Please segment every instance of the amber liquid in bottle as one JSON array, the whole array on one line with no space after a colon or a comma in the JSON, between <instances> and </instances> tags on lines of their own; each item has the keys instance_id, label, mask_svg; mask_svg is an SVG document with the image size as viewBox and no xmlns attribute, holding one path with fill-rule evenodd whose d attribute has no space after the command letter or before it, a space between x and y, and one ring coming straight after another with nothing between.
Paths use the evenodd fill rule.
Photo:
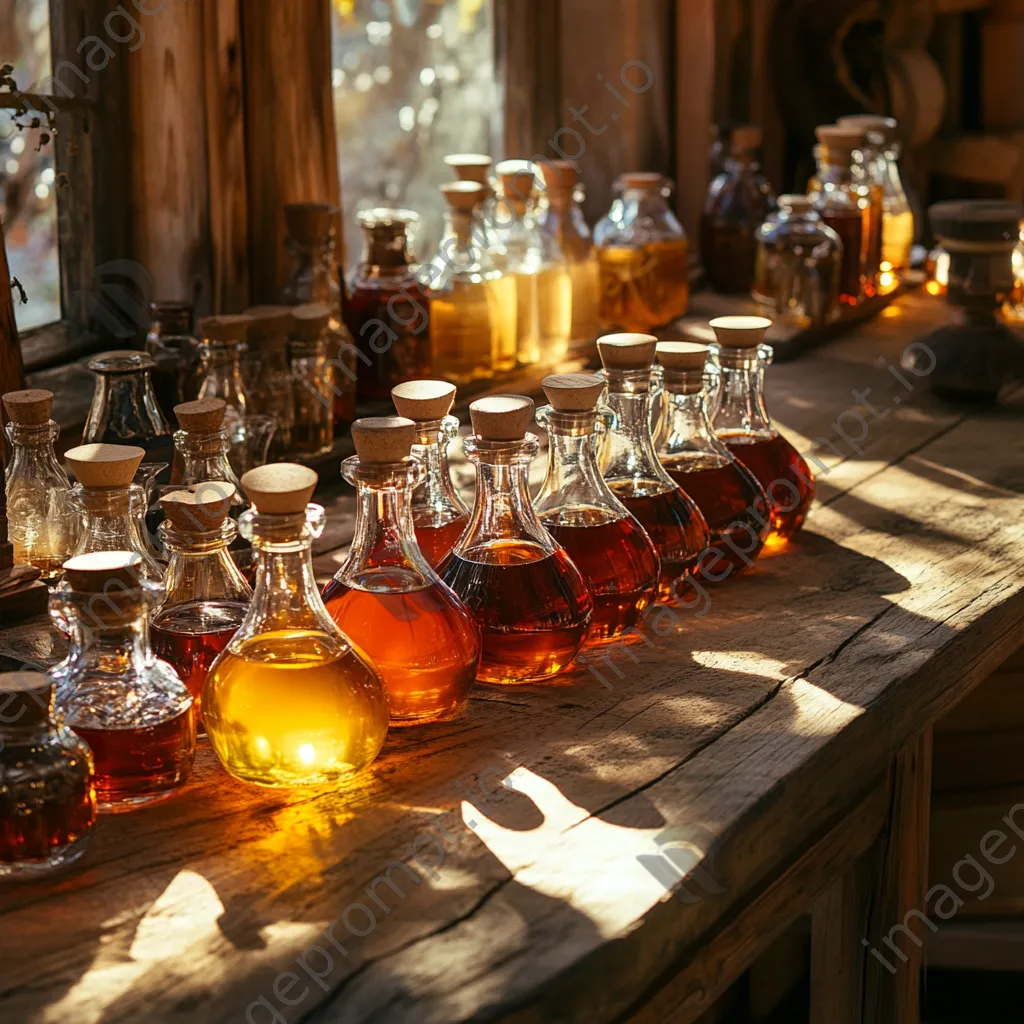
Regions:
<instances>
[{"instance_id":1,"label":"amber liquid in bottle","mask_svg":"<svg viewBox=\"0 0 1024 1024\"><path fill-rule=\"evenodd\" d=\"M840 303L847 305L855 305L860 301L861 291L861 255L864 221L861 211L852 211L848 214L824 210L821 216L823 223L834 230L839 236L843 246L842 260L840 266L839 283Z\"/></svg>"},{"instance_id":2,"label":"amber liquid in bottle","mask_svg":"<svg viewBox=\"0 0 1024 1024\"><path fill-rule=\"evenodd\" d=\"M549 554L537 544L522 540L497 540L467 550L464 556L453 552L440 567L440 575L472 611L482 633L482 653L477 677L483 682L524 683L548 678L570 667L588 629L591 597L581 577L573 570L568 554L557 548Z\"/></svg>"},{"instance_id":3,"label":"amber liquid in bottle","mask_svg":"<svg viewBox=\"0 0 1024 1024\"><path fill-rule=\"evenodd\" d=\"M566 551L585 578L593 601L594 609L588 640L600 640L616 636L639 623L646 609L656 596L650 582L658 570L656 556L649 545L641 542L635 523L627 517L614 518L609 510L600 508L574 507L541 515L541 521L550 534Z\"/></svg>"},{"instance_id":4,"label":"amber liquid in bottle","mask_svg":"<svg viewBox=\"0 0 1024 1024\"><path fill-rule=\"evenodd\" d=\"M76 779L70 787L64 786L58 798L49 799L30 814L18 813L0 816L0 877L4 876L3 865L33 861L44 862L60 849L71 846L87 835L96 817L96 800L92 786L84 776Z\"/></svg>"},{"instance_id":5,"label":"amber liquid in bottle","mask_svg":"<svg viewBox=\"0 0 1024 1024\"><path fill-rule=\"evenodd\" d=\"M669 324L687 312L689 292L689 247L686 239L647 243L640 247L612 246L598 250L600 291L600 319L603 327L642 332Z\"/></svg>"},{"instance_id":6,"label":"amber liquid in bottle","mask_svg":"<svg viewBox=\"0 0 1024 1024\"><path fill-rule=\"evenodd\" d=\"M468 515L462 515L442 525L434 525L432 518L424 515L422 521L417 521L420 517L414 513L414 525L417 542L423 554L432 568L436 569L452 549L462 534L468 522Z\"/></svg>"},{"instance_id":7,"label":"amber liquid in bottle","mask_svg":"<svg viewBox=\"0 0 1024 1024\"><path fill-rule=\"evenodd\" d=\"M433 366L449 380L461 384L490 375L492 335L498 328L492 321L492 315L506 317L500 329L507 332L511 322L514 348L515 301L513 290L511 314L507 309L508 303L501 303L493 294L488 281L467 282L455 280L449 290L434 292L431 296L431 319L430 336Z\"/></svg>"}]
</instances>

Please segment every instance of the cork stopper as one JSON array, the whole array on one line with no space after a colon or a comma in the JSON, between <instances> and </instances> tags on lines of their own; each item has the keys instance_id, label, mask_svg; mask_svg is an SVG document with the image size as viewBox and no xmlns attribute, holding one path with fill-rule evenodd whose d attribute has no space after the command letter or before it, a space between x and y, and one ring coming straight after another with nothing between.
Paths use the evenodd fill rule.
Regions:
<instances>
[{"instance_id":1,"label":"cork stopper","mask_svg":"<svg viewBox=\"0 0 1024 1024\"><path fill-rule=\"evenodd\" d=\"M454 212L472 213L482 201L485 195L485 186L473 181L461 180L441 185L440 190L449 206Z\"/></svg>"},{"instance_id":2,"label":"cork stopper","mask_svg":"<svg viewBox=\"0 0 1024 1024\"><path fill-rule=\"evenodd\" d=\"M191 434L209 434L220 430L224 420L226 411L226 403L223 399L213 397L177 404L173 410L180 428Z\"/></svg>"},{"instance_id":3,"label":"cork stopper","mask_svg":"<svg viewBox=\"0 0 1024 1024\"><path fill-rule=\"evenodd\" d=\"M367 417L355 420L351 426L351 435L358 456L362 464L387 464L400 462L409 456L410 450L418 435L416 424L412 419L401 416Z\"/></svg>"},{"instance_id":4,"label":"cork stopper","mask_svg":"<svg viewBox=\"0 0 1024 1024\"><path fill-rule=\"evenodd\" d=\"M10 672L0 673L0 730L5 725L16 727L23 727L43 722L48 718L52 699L53 683L44 672L24 670Z\"/></svg>"},{"instance_id":5,"label":"cork stopper","mask_svg":"<svg viewBox=\"0 0 1024 1024\"><path fill-rule=\"evenodd\" d=\"M491 157L484 154L462 153L448 155L444 159L445 165L452 169L458 180L476 182L482 185L488 184L490 168L492 163Z\"/></svg>"},{"instance_id":6,"label":"cork stopper","mask_svg":"<svg viewBox=\"0 0 1024 1024\"><path fill-rule=\"evenodd\" d=\"M417 380L403 383L394 387L391 392L392 398L398 414L416 422L424 422L441 419L450 413L456 394L456 386L448 382L439 380Z\"/></svg>"},{"instance_id":7,"label":"cork stopper","mask_svg":"<svg viewBox=\"0 0 1024 1024\"><path fill-rule=\"evenodd\" d=\"M560 190L570 190L574 188L579 179L579 174L574 165L566 161L552 160L539 162L539 167L546 186L551 189Z\"/></svg>"},{"instance_id":8,"label":"cork stopper","mask_svg":"<svg viewBox=\"0 0 1024 1024\"><path fill-rule=\"evenodd\" d=\"M331 232L333 227L333 219L337 213L337 208L330 204L317 202L285 203L284 214L287 235L301 245L314 246L321 245Z\"/></svg>"},{"instance_id":9,"label":"cork stopper","mask_svg":"<svg viewBox=\"0 0 1024 1024\"><path fill-rule=\"evenodd\" d=\"M860 146L864 138L862 131L857 128L835 124L818 126L815 130L815 134L819 142L824 145L832 156L839 157L850 154Z\"/></svg>"},{"instance_id":10,"label":"cork stopper","mask_svg":"<svg viewBox=\"0 0 1024 1024\"><path fill-rule=\"evenodd\" d=\"M137 588L143 576L141 556L135 552L121 551L100 551L73 557L63 564L64 578L73 590L84 593L103 593L110 584L115 593L122 588Z\"/></svg>"},{"instance_id":11,"label":"cork stopper","mask_svg":"<svg viewBox=\"0 0 1024 1024\"><path fill-rule=\"evenodd\" d=\"M629 171L623 173L617 181L623 189L648 190L660 190L665 182L665 177L657 172Z\"/></svg>"},{"instance_id":12,"label":"cork stopper","mask_svg":"<svg viewBox=\"0 0 1024 1024\"><path fill-rule=\"evenodd\" d=\"M475 400L470 406L471 421L474 433L481 439L487 441L514 441L523 439L534 418L534 403L530 398L519 395L496 395Z\"/></svg>"},{"instance_id":13,"label":"cork stopper","mask_svg":"<svg viewBox=\"0 0 1024 1024\"><path fill-rule=\"evenodd\" d=\"M730 148L732 152L747 152L759 149L762 145L763 137L762 129L756 126L748 125L741 125L733 128L730 140Z\"/></svg>"},{"instance_id":14,"label":"cork stopper","mask_svg":"<svg viewBox=\"0 0 1024 1024\"><path fill-rule=\"evenodd\" d=\"M536 167L531 161L514 159L502 161L496 166L496 172L501 185L503 195L508 198L527 200L532 197L536 186Z\"/></svg>"},{"instance_id":15,"label":"cork stopper","mask_svg":"<svg viewBox=\"0 0 1024 1024\"><path fill-rule=\"evenodd\" d=\"M144 449L134 446L91 443L70 449L65 454L65 459L70 469L83 487L100 489L126 487L130 485L145 454Z\"/></svg>"},{"instance_id":16,"label":"cork stopper","mask_svg":"<svg viewBox=\"0 0 1024 1024\"><path fill-rule=\"evenodd\" d=\"M245 310L244 314L252 319L246 333L246 341L264 347L283 346L287 343L287 335L291 325L292 307L280 305L256 305Z\"/></svg>"},{"instance_id":17,"label":"cork stopper","mask_svg":"<svg viewBox=\"0 0 1024 1024\"><path fill-rule=\"evenodd\" d=\"M656 350L657 340L655 336L639 333L617 333L599 337L597 344L602 363L605 369L625 370L650 368L654 360Z\"/></svg>"},{"instance_id":18,"label":"cork stopper","mask_svg":"<svg viewBox=\"0 0 1024 1024\"><path fill-rule=\"evenodd\" d=\"M806 212L813 209L813 202L807 195L795 194L783 194L778 197L777 202L779 209L787 209L793 212Z\"/></svg>"},{"instance_id":19,"label":"cork stopper","mask_svg":"<svg viewBox=\"0 0 1024 1024\"><path fill-rule=\"evenodd\" d=\"M723 316L709 320L709 325L715 333L718 342L722 347L744 349L756 349L764 340L772 321L766 318L757 316Z\"/></svg>"},{"instance_id":20,"label":"cork stopper","mask_svg":"<svg viewBox=\"0 0 1024 1024\"><path fill-rule=\"evenodd\" d=\"M703 371L709 356L709 347L703 344L680 341L666 341L657 343L656 350L656 355L659 362L665 367L672 370L687 371Z\"/></svg>"},{"instance_id":21,"label":"cork stopper","mask_svg":"<svg viewBox=\"0 0 1024 1024\"><path fill-rule=\"evenodd\" d=\"M265 465L248 471L240 480L246 495L260 514L273 515L285 515L303 513L318 483L318 475L307 467L292 463L279 463Z\"/></svg>"},{"instance_id":22,"label":"cork stopper","mask_svg":"<svg viewBox=\"0 0 1024 1024\"><path fill-rule=\"evenodd\" d=\"M293 307L291 313L291 321L290 336L294 339L301 341L317 341L327 329L331 316L329 307L321 303L309 303Z\"/></svg>"},{"instance_id":23,"label":"cork stopper","mask_svg":"<svg viewBox=\"0 0 1024 1024\"><path fill-rule=\"evenodd\" d=\"M858 114L842 116L836 123L841 127L852 127L868 132L874 132L881 136L884 145L889 146L896 140L898 132L898 122L895 118L874 114Z\"/></svg>"},{"instance_id":24,"label":"cork stopper","mask_svg":"<svg viewBox=\"0 0 1024 1024\"><path fill-rule=\"evenodd\" d=\"M551 406L558 412L584 412L594 410L607 383L602 378L593 374L581 373L547 375L540 383Z\"/></svg>"},{"instance_id":25,"label":"cork stopper","mask_svg":"<svg viewBox=\"0 0 1024 1024\"><path fill-rule=\"evenodd\" d=\"M10 392L3 395L3 404L11 421L17 425L36 426L47 424L51 415L54 396L52 392L42 389L29 389Z\"/></svg>"},{"instance_id":26,"label":"cork stopper","mask_svg":"<svg viewBox=\"0 0 1024 1024\"><path fill-rule=\"evenodd\" d=\"M201 318L198 324L198 329L202 338L207 340L229 342L245 342L247 330L253 321L251 316L243 314L226 314Z\"/></svg>"},{"instance_id":27,"label":"cork stopper","mask_svg":"<svg viewBox=\"0 0 1024 1024\"><path fill-rule=\"evenodd\" d=\"M192 534L216 531L227 517L234 494L234 486L226 480L204 482L179 489L160 497L159 502L166 516L181 533Z\"/></svg>"}]
</instances>

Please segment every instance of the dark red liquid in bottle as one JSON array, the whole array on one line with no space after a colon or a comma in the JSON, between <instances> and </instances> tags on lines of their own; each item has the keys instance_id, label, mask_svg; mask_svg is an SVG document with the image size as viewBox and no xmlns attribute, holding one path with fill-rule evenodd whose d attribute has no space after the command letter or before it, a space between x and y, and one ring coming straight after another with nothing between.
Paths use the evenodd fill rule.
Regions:
<instances>
[{"instance_id":1,"label":"dark red liquid in bottle","mask_svg":"<svg viewBox=\"0 0 1024 1024\"><path fill-rule=\"evenodd\" d=\"M826 210L821 216L823 223L832 229L839 235L843 248L839 279L840 302L847 305L856 305L861 299L861 253L863 233L863 219L859 210L855 210L848 214Z\"/></svg>"},{"instance_id":2,"label":"dark red liquid in bottle","mask_svg":"<svg viewBox=\"0 0 1024 1024\"><path fill-rule=\"evenodd\" d=\"M766 497L753 475L743 466L735 462L721 462L715 456L699 457L680 457L664 456L662 460L664 467L695 503L705 518L710 533L709 550L714 553L701 555L699 568L701 577L713 583L727 578L750 567L761 551L771 529L771 521Z\"/></svg>"},{"instance_id":3,"label":"dark red liquid in bottle","mask_svg":"<svg viewBox=\"0 0 1024 1024\"><path fill-rule=\"evenodd\" d=\"M440 526L435 526L427 518L421 523L414 512L414 523L416 538L422 552L431 566L436 569L453 548L464 530L468 520L468 516L462 515Z\"/></svg>"},{"instance_id":4,"label":"dark red liquid in bottle","mask_svg":"<svg viewBox=\"0 0 1024 1024\"><path fill-rule=\"evenodd\" d=\"M491 542L458 554L452 552L439 569L442 578L471 610L481 630L482 650L478 678L484 682L518 684L546 680L569 669L589 629L593 604L584 579L561 547L549 554L536 543L512 540Z\"/></svg>"},{"instance_id":5,"label":"dark red liquid in bottle","mask_svg":"<svg viewBox=\"0 0 1024 1024\"><path fill-rule=\"evenodd\" d=\"M658 490L667 486L657 481L643 481L622 480L609 482L610 488L639 522L653 542L661 563L659 596L663 598L672 597L676 580L693 572L709 538L708 527L694 502L679 488Z\"/></svg>"},{"instance_id":6,"label":"dark red liquid in bottle","mask_svg":"<svg viewBox=\"0 0 1024 1024\"><path fill-rule=\"evenodd\" d=\"M631 515L612 520L614 513L602 508L575 507L541 515L542 523L554 539L564 548L585 579L595 607L587 640L612 639L640 622L645 610L656 597L659 577L659 561L649 539Z\"/></svg>"},{"instance_id":7,"label":"dark red liquid in bottle","mask_svg":"<svg viewBox=\"0 0 1024 1024\"><path fill-rule=\"evenodd\" d=\"M772 529L766 544L770 547L788 540L802 527L815 495L816 489L812 474L804 459L781 434L766 438L738 431L722 431L719 436L729 449L758 480L768 497Z\"/></svg>"},{"instance_id":8,"label":"dark red liquid in bottle","mask_svg":"<svg viewBox=\"0 0 1024 1024\"><path fill-rule=\"evenodd\" d=\"M20 809L11 814L0 814L0 864L35 860L44 861L57 851L76 842L86 834L96 817L96 800L87 771L54 773L46 779L43 799L27 813ZM16 806L13 802L9 805L13 811Z\"/></svg>"}]
</instances>

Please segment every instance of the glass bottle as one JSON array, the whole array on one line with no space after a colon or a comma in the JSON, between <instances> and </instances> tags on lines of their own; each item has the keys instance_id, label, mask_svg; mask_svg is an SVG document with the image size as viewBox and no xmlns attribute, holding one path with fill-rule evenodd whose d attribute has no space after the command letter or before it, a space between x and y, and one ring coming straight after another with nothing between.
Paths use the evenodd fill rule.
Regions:
<instances>
[{"instance_id":1,"label":"glass bottle","mask_svg":"<svg viewBox=\"0 0 1024 1024\"><path fill-rule=\"evenodd\" d=\"M292 323L292 307L280 305L251 306L244 314L252 319L247 331L247 349L243 363L243 377L245 389L253 407L273 417L275 426L267 455L270 461L277 461L290 452L295 415L291 371L288 354L288 338Z\"/></svg>"},{"instance_id":2,"label":"glass bottle","mask_svg":"<svg viewBox=\"0 0 1024 1024\"><path fill-rule=\"evenodd\" d=\"M596 405L606 385L602 376L581 373L546 376L541 383L550 404L537 411L537 421L549 434L547 473L533 506L552 538L566 550L586 581L594 606L588 640L610 640L635 627L657 594L660 571L659 559L651 538L604 482L597 464L597 437L606 430L610 416L599 413Z\"/></svg>"},{"instance_id":3,"label":"glass bottle","mask_svg":"<svg viewBox=\"0 0 1024 1024\"><path fill-rule=\"evenodd\" d=\"M0 878L32 878L66 866L80 858L88 846L96 819L96 795L92 784L93 762L89 745L54 720L53 683L41 672L25 670L0 674Z\"/></svg>"},{"instance_id":4,"label":"glass bottle","mask_svg":"<svg viewBox=\"0 0 1024 1024\"><path fill-rule=\"evenodd\" d=\"M255 591L243 624L209 671L203 693L203 714L210 742L225 768L238 779L267 786L315 785L345 781L371 763L383 745L388 723L388 705L379 674L332 621L317 590L312 563L311 544L324 527L324 508L308 503L318 480L315 472L301 465L281 463L253 469L242 478L243 489L255 507L242 515L240 528L257 550L258 564Z\"/></svg>"},{"instance_id":5,"label":"glass bottle","mask_svg":"<svg viewBox=\"0 0 1024 1024\"><path fill-rule=\"evenodd\" d=\"M399 415L415 422L417 432L413 442L412 455L424 466L424 476L412 492L412 513L416 540L423 555L432 568L437 569L452 549L468 523L469 513L454 487L448 457L448 446L459 434L459 420L450 414L456 393L455 386L445 381L423 380L409 382L396 386L392 391L392 398Z\"/></svg>"},{"instance_id":6,"label":"glass bottle","mask_svg":"<svg viewBox=\"0 0 1024 1024\"><path fill-rule=\"evenodd\" d=\"M350 422L355 416L357 377L357 351L345 322L345 291L342 277L335 263L335 226L338 212L336 207L324 203L303 202L286 204L284 210L286 230L285 248L292 265L290 279L283 292L282 301L290 306L317 303L326 305L330 313L325 339L333 405L333 421L335 425Z\"/></svg>"},{"instance_id":7,"label":"glass bottle","mask_svg":"<svg viewBox=\"0 0 1024 1024\"><path fill-rule=\"evenodd\" d=\"M615 416L603 457L602 473L611 491L640 523L652 540L660 559L659 595L663 598L678 596L678 583L694 572L699 557L709 540L708 527L696 505L663 468L656 455L652 438L650 409L652 368L657 340L653 336L636 334L613 334L597 339L608 388L606 402Z\"/></svg>"},{"instance_id":8,"label":"glass bottle","mask_svg":"<svg viewBox=\"0 0 1024 1024\"><path fill-rule=\"evenodd\" d=\"M848 125L869 133L865 138L869 144L864 154L867 163L872 166L871 176L881 183L883 191L882 252L883 269L898 270L910 268L915 229L913 212L900 176L898 164L900 145L897 137L898 123L895 118L869 114L844 116L836 123L843 128Z\"/></svg>"},{"instance_id":9,"label":"glass bottle","mask_svg":"<svg viewBox=\"0 0 1024 1024\"><path fill-rule=\"evenodd\" d=\"M536 165L526 160L507 160L498 164L497 171L500 184L500 197L496 203L496 236L503 255L499 264L505 273L515 278L517 302L517 356L520 364L527 365L542 361L552 363L564 359L567 352L572 322L572 285L567 265L555 238L538 231L535 216Z\"/></svg>"},{"instance_id":10,"label":"glass bottle","mask_svg":"<svg viewBox=\"0 0 1024 1024\"><path fill-rule=\"evenodd\" d=\"M569 352L573 355L594 356L596 338L599 330L598 311L599 288L597 254L582 209L584 195L576 167L567 161L545 161L539 164L546 187L538 205L537 226L541 233L552 240L568 266L571 290L571 318L569 334Z\"/></svg>"},{"instance_id":11,"label":"glass bottle","mask_svg":"<svg viewBox=\"0 0 1024 1024\"><path fill-rule=\"evenodd\" d=\"M292 312L289 352L292 375L294 403L294 424L292 432L292 452L304 458L318 457L330 451L334 440L333 393L330 370L327 365L327 332L331 317L328 307L317 302L295 307Z\"/></svg>"},{"instance_id":12,"label":"glass bottle","mask_svg":"<svg viewBox=\"0 0 1024 1024\"><path fill-rule=\"evenodd\" d=\"M200 320L198 327L202 339L200 350L202 360L201 379L197 392L197 399L220 398L226 403L225 422L229 430L237 421L246 418L250 403L241 370L241 361L248 329L252 323L252 317L242 314L207 316Z\"/></svg>"},{"instance_id":13,"label":"glass bottle","mask_svg":"<svg viewBox=\"0 0 1024 1024\"><path fill-rule=\"evenodd\" d=\"M534 414L533 401L522 396L500 395L477 400L470 407L474 434L464 441L467 456L478 466L475 500L470 523L441 567L441 577L472 611L482 633L482 651L478 678L487 683L516 684L547 681L568 670L584 642L594 607L583 576L541 523L531 505L528 484L528 467L539 451L536 436L526 433Z\"/></svg>"},{"instance_id":14,"label":"glass bottle","mask_svg":"<svg viewBox=\"0 0 1024 1024\"><path fill-rule=\"evenodd\" d=\"M187 302L153 302L150 306L151 325L145 343L145 351L153 358L155 366L152 372L153 390L164 419L170 422L174 405L193 399L198 382L196 376L199 358L199 343L192 333L193 305Z\"/></svg>"},{"instance_id":15,"label":"glass bottle","mask_svg":"<svg viewBox=\"0 0 1024 1024\"><path fill-rule=\"evenodd\" d=\"M751 472L729 451L715 433L709 417L709 390L718 374L717 367L708 365L709 346L685 342L659 342L655 353L663 368L664 386L669 405L668 432L657 453L663 467L696 504L708 525L709 542L697 566L703 580L718 582L751 567L761 551L772 527L766 494Z\"/></svg>"},{"instance_id":16,"label":"glass bottle","mask_svg":"<svg viewBox=\"0 0 1024 1024\"><path fill-rule=\"evenodd\" d=\"M71 500L82 516L82 524L74 554L79 556L108 551L128 551L139 555L139 572L144 580L155 583L162 579L164 569L153 555L140 528L140 518L133 510L146 502L143 487L131 483L145 453L140 447L106 444L88 444L70 449L65 454L65 460L79 482L71 490Z\"/></svg>"},{"instance_id":17,"label":"glass bottle","mask_svg":"<svg viewBox=\"0 0 1024 1024\"><path fill-rule=\"evenodd\" d=\"M351 273L349 283L350 296L346 305L346 324L361 354L357 382L359 398L387 398L394 385L430 374L430 312L426 292L413 273L410 233L420 219L413 211L376 208L360 212L357 217L364 236L364 247L361 261Z\"/></svg>"},{"instance_id":18,"label":"glass bottle","mask_svg":"<svg viewBox=\"0 0 1024 1024\"><path fill-rule=\"evenodd\" d=\"M650 172L628 172L619 178L615 188L622 194L613 202L610 212L595 226L594 239L598 249L600 298L598 315L605 330L645 331L668 325L687 312L689 292L689 249L687 235L667 204L672 185L663 175Z\"/></svg>"},{"instance_id":19,"label":"glass bottle","mask_svg":"<svg viewBox=\"0 0 1024 1024\"><path fill-rule=\"evenodd\" d=\"M461 181L441 186L448 207L443 238L433 259L422 269L431 304L431 365L457 384L489 377L494 371L512 370L516 361L516 283L514 278L503 274L494 266L491 256L482 243L477 210L484 194L483 186L475 182Z\"/></svg>"},{"instance_id":20,"label":"glass bottle","mask_svg":"<svg viewBox=\"0 0 1024 1024\"><path fill-rule=\"evenodd\" d=\"M149 634L149 616L163 596L162 586L146 581L138 554L113 550L77 556L65 563L65 578L51 596L51 616L58 625L71 622L70 655L50 671L56 682L57 706L64 722L89 744L94 757L96 791L101 811L120 812L167 797L183 785L191 773L196 737L191 695L170 666L152 656Z\"/></svg>"},{"instance_id":21,"label":"glass bottle","mask_svg":"<svg viewBox=\"0 0 1024 1024\"><path fill-rule=\"evenodd\" d=\"M237 631L246 614L253 593L228 551L238 532L229 514L236 501L235 485L226 480L205 482L161 496L160 504L167 517L160 527L160 539L170 558L164 579L164 599L153 619L150 632L154 654L171 665L192 695L197 727L201 727L201 697L210 666Z\"/></svg>"},{"instance_id":22,"label":"glass bottle","mask_svg":"<svg viewBox=\"0 0 1024 1024\"><path fill-rule=\"evenodd\" d=\"M371 659L381 676L388 701L391 725L410 725L456 718L467 702L480 659L480 633L471 612L440 579L418 549L411 514L411 494L426 474L422 464L408 456L418 432L416 423L403 417L382 417L355 420L351 432L357 454L343 462L342 475L357 491L355 536L346 561L325 588L322 596L329 614L355 645Z\"/></svg>"},{"instance_id":23,"label":"glass bottle","mask_svg":"<svg viewBox=\"0 0 1024 1024\"><path fill-rule=\"evenodd\" d=\"M776 205L775 197L755 158L762 141L761 129L751 126L737 126L732 133L730 158L726 160L725 170L711 181L701 217L701 259L709 284L717 291L724 294L749 293L753 280L757 246L756 235L758 229Z\"/></svg>"},{"instance_id":24,"label":"glass bottle","mask_svg":"<svg viewBox=\"0 0 1024 1024\"><path fill-rule=\"evenodd\" d=\"M826 225L808 197L795 195L779 196L777 214L766 220L756 233L757 249L752 298L770 308L777 318L801 327L820 326L836 318L839 306L839 286L844 254L842 242L836 232Z\"/></svg>"},{"instance_id":25,"label":"glass bottle","mask_svg":"<svg viewBox=\"0 0 1024 1024\"><path fill-rule=\"evenodd\" d=\"M711 349L721 368L721 382L713 422L718 437L756 478L767 495L772 529L766 543L769 548L782 544L794 535L803 524L815 496L814 478L803 457L773 426L764 402L764 367L771 357L771 348L763 343L771 320L753 316L724 316L709 321L718 341Z\"/></svg>"},{"instance_id":26,"label":"glass bottle","mask_svg":"<svg viewBox=\"0 0 1024 1024\"><path fill-rule=\"evenodd\" d=\"M144 450L144 461L148 464L162 463L164 467L169 467L173 456L173 445L169 426L160 410L152 386L151 373L156 364L148 354L131 350L107 352L97 355L88 362L88 368L97 375L94 394L83 432L83 444L95 443L136 446Z\"/></svg>"},{"instance_id":27,"label":"glass bottle","mask_svg":"<svg viewBox=\"0 0 1024 1024\"><path fill-rule=\"evenodd\" d=\"M55 454L54 443L59 435L59 426L50 418L54 394L41 388L6 393L3 397L3 404L11 422L6 426L6 434L14 452L6 473L6 492L9 539L14 544L14 561L38 567L44 582L51 582L60 577L63 564L74 549L79 529L79 518L70 500L70 483Z\"/></svg>"}]
</instances>

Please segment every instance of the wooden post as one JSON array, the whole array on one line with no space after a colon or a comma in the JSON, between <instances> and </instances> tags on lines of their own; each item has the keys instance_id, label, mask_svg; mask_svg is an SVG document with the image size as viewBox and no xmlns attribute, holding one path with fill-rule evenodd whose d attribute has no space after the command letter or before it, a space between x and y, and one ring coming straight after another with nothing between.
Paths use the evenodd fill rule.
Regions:
<instances>
[{"instance_id":1,"label":"wooden post","mask_svg":"<svg viewBox=\"0 0 1024 1024\"><path fill-rule=\"evenodd\" d=\"M0 225L0 394L13 390L18 390L24 387L24 376L22 359L14 311L13 294L10 285L11 276L5 248L2 222ZM0 444L0 452L5 447Z\"/></svg>"},{"instance_id":2,"label":"wooden post","mask_svg":"<svg viewBox=\"0 0 1024 1024\"><path fill-rule=\"evenodd\" d=\"M1019 86L1024 70L1024 0L994 0L988 10L983 13L981 29L982 59L980 64L982 83L982 126L987 131L1004 131L1024 128L1024 96Z\"/></svg>"}]
</instances>

